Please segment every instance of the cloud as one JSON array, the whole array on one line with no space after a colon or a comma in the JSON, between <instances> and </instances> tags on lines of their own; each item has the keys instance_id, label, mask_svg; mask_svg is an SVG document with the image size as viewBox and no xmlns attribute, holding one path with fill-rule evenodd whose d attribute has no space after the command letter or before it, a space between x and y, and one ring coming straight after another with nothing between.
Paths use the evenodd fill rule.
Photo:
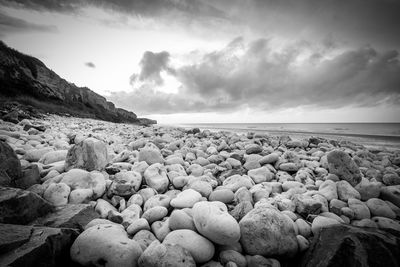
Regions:
<instances>
[{"instance_id":1,"label":"cloud","mask_svg":"<svg viewBox=\"0 0 400 267\"><path fill-rule=\"evenodd\" d=\"M96 68L96 65L92 62L86 62L85 65L86 66L90 68Z\"/></svg>"},{"instance_id":2,"label":"cloud","mask_svg":"<svg viewBox=\"0 0 400 267\"><path fill-rule=\"evenodd\" d=\"M149 61L142 59L142 70L140 75L144 84L127 93L115 92L109 97L117 105L134 110L139 113L153 114L157 113L202 112L216 111L221 112L229 112L247 107L261 111L269 111L304 106L322 108L361 107L365 106L400 105L400 70L399 53L395 50L380 52L369 46L337 52L333 52L323 44L314 44L307 42L296 42L277 50L272 41L267 39L260 39L247 43L241 38L236 38L223 49L204 54L200 61L174 68L168 64L169 60L153 60L156 53L146 52L143 58L151 56ZM168 68L174 70L168 73L181 83L177 94L163 92L153 83L160 78L160 71Z\"/></svg>"},{"instance_id":3,"label":"cloud","mask_svg":"<svg viewBox=\"0 0 400 267\"><path fill-rule=\"evenodd\" d=\"M132 84L137 78L140 81L151 81L158 85L163 85L163 80L160 74L162 70L169 71L168 65L170 54L165 51L157 53L154 53L150 51L146 51L143 56L140 62L141 71L139 75L133 74L130 79Z\"/></svg>"},{"instance_id":4,"label":"cloud","mask_svg":"<svg viewBox=\"0 0 400 267\"><path fill-rule=\"evenodd\" d=\"M22 19L13 17L1 11L0 12L0 36L4 35L2 34L14 33L31 31L48 32L57 32L57 27L50 25L44 25L33 23L28 22Z\"/></svg>"}]
</instances>

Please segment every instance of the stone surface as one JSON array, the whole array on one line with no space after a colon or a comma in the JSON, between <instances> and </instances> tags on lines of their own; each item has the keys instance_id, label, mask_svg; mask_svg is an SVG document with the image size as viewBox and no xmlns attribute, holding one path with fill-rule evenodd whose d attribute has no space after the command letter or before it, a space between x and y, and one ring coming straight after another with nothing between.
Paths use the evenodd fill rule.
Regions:
<instances>
[{"instance_id":1,"label":"stone surface","mask_svg":"<svg viewBox=\"0 0 400 267\"><path fill-rule=\"evenodd\" d=\"M19 179L22 175L20 162L16 154L12 148L6 143L2 141L0 141L0 186L15 186L14 181L15 179Z\"/></svg>"},{"instance_id":2,"label":"stone surface","mask_svg":"<svg viewBox=\"0 0 400 267\"><path fill-rule=\"evenodd\" d=\"M361 180L361 175L360 171L358 167L351 157L346 153L339 150L335 150L328 153L327 158L330 173L337 175L339 179L344 180L348 182L353 186L357 185Z\"/></svg>"},{"instance_id":3,"label":"stone surface","mask_svg":"<svg viewBox=\"0 0 400 267\"><path fill-rule=\"evenodd\" d=\"M175 208L189 208L193 207L194 204L200 201L202 197L200 193L192 189L187 189L178 194L177 197L171 200L170 205Z\"/></svg>"},{"instance_id":4,"label":"stone surface","mask_svg":"<svg viewBox=\"0 0 400 267\"><path fill-rule=\"evenodd\" d=\"M151 165L145 170L144 175L145 181L148 186L154 189L159 193L163 193L167 191L168 183L169 185L169 180L166 173L164 169L164 166L159 163L155 163Z\"/></svg>"},{"instance_id":5,"label":"stone surface","mask_svg":"<svg viewBox=\"0 0 400 267\"><path fill-rule=\"evenodd\" d=\"M22 224L26 224L32 221L37 218L42 216L52 211L53 207L49 202L45 200L35 193L32 192L14 188L0 187L0 223Z\"/></svg>"},{"instance_id":6,"label":"stone surface","mask_svg":"<svg viewBox=\"0 0 400 267\"><path fill-rule=\"evenodd\" d=\"M220 208L212 202L203 201L196 203L193 207L193 220L196 227L200 234L217 244L226 245L239 241L240 237L240 229L239 225L235 219L225 210L220 209ZM225 204L219 202L223 205Z\"/></svg>"},{"instance_id":7,"label":"stone surface","mask_svg":"<svg viewBox=\"0 0 400 267\"><path fill-rule=\"evenodd\" d=\"M283 215L278 211L271 207L260 205L252 210L245 216L242 219L239 223L241 232L241 237L240 241L245 252L251 255L261 255L267 257L281 256L284 257L292 257L297 253L298 247L293 223L289 217Z\"/></svg>"},{"instance_id":8,"label":"stone surface","mask_svg":"<svg viewBox=\"0 0 400 267\"><path fill-rule=\"evenodd\" d=\"M119 267L124 266L137 266L138 259L142 253L142 249L136 241L130 239L122 226L114 224L102 224L93 226L87 229L81 234L80 234L71 247L70 251L71 259L76 262L84 266L102 265Z\"/></svg>"},{"instance_id":9,"label":"stone surface","mask_svg":"<svg viewBox=\"0 0 400 267\"><path fill-rule=\"evenodd\" d=\"M64 175L60 182L68 185L72 190L79 189L93 189L93 198L97 199L98 197L102 196L105 191L106 187L106 182L105 178L103 174L97 171L88 172L84 170L80 169L71 169Z\"/></svg>"},{"instance_id":10,"label":"stone surface","mask_svg":"<svg viewBox=\"0 0 400 267\"><path fill-rule=\"evenodd\" d=\"M346 181L340 181L336 184L337 186L338 198L343 201L347 202L349 198L361 199L360 193L353 187L352 188L351 184Z\"/></svg>"},{"instance_id":11,"label":"stone surface","mask_svg":"<svg viewBox=\"0 0 400 267\"><path fill-rule=\"evenodd\" d=\"M178 245L170 244L162 244L158 241L153 241L147 249L143 253L140 257L138 261L138 267L160 267L164 266L189 267L195 267L196 263L190 253L190 252Z\"/></svg>"},{"instance_id":12,"label":"stone surface","mask_svg":"<svg viewBox=\"0 0 400 267\"><path fill-rule=\"evenodd\" d=\"M400 186L398 185L394 185L396 186L390 186L382 187L380 193L380 198L382 198L384 200L390 201L398 207L400 207Z\"/></svg>"},{"instance_id":13,"label":"stone surface","mask_svg":"<svg viewBox=\"0 0 400 267\"><path fill-rule=\"evenodd\" d=\"M107 148L105 143L97 139L93 138L86 138L77 144L71 147L68 151L65 162L65 168L67 171L74 168L80 168L84 169L88 171L98 170L99 171L103 170L108 163L108 159Z\"/></svg>"},{"instance_id":14,"label":"stone surface","mask_svg":"<svg viewBox=\"0 0 400 267\"><path fill-rule=\"evenodd\" d=\"M116 174L112 184L110 190L112 194L124 197L128 197L132 195L138 191L141 185L142 181L142 177L140 173L135 171L121 171Z\"/></svg>"},{"instance_id":15,"label":"stone surface","mask_svg":"<svg viewBox=\"0 0 400 267\"><path fill-rule=\"evenodd\" d=\"M0 224L0 266L19 266L23 267L28 266L71 266L72 264L69 255L69 249L78 234L78 232L72 229L61 228L38 227L6 224Z\"/></svg>"},{"instance_id":16,"label":"stone surface","mask_svg":"<svg viewBox=\"0 0 400 267\"><path fill-rule=\"evenodd\" d=\"M45 200L49 201L52 205L56 206L60 206L65 205L68 203L68 197L70 193L70 188L67 184L63 183L51 183L45 191L43 197Z\"/></svg>"},{"instance_id":17,"label":"stone surface","mask_svg":"<svg viewBox=\"0 0 400 267\"><path fill-rule=\"evenodd\" d=\"M171 244L178 245L190 252L190 253L197 264L206 262L210 260L214 255L215 249L213 243L207 239L191 230L183 229L181 230L176 230L169 233L165 238L163 242L164 245Z\"/></svg>"},{"instance_id":18,"label":"stone surface","mask_svg":"<svg viewBox=\"0 0 400 267\"><path fill-rule=\"evenodd\" d=\"M78 230L83 231L86 225L90 222L97 218L99 218L99 214L95 211L91 205L85 204L69 204L62 207L56 207L55 211L37 219L29 224L37 226L44 226L58 228L73 228Z\"/></svg>"},{"instance_id":19,"label":"stone surface","mask_svg":"<svg viewBox=\"0 0 400 267\"><path fill-rule=\"evenodd\" d=\"M376 230L345 225L338 225L322 229L314 238L309 249L302 258L300 266L309 267L358 266L373 267L400 266L400 236L399 232L388 232L380 230Z\"/></svg>"}]
</instances>

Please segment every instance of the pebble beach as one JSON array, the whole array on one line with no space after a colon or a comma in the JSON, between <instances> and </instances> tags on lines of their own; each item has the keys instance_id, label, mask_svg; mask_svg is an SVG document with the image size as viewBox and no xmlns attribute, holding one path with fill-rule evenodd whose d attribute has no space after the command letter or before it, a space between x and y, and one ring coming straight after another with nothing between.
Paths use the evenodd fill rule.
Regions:
<instances>
[{"instance_id":1,"label":"pebble beach","mask_svg":"<svg viewBox=\"0 0 400 267\"><path fill-rule=\"evenodd\" d=\"M400 238L400 149L368 147L352 142L313 136L293 137L263 133L240 133L193 128L169 127L156 125L144 126L50 115L42 119L25 119L16 124L0 120L0 159L1 173L0 222L4 225L21 225L28 227L51 227L48 218L58 212L58 221L63 210L75 208L91 214L71 227L59 224L55 229L77 228L66 249L69 261L77 266L270 266L320 266L321 260L335 260L334 249L328 251L321 242L327 237L339 248L347 234L374 236L368 243L381 242L390 253L382 259L397 264ZM15 252L11 249L0 257L0 264L16 266ZM30 196L18 211L14 209L17 196Z\"/></svg>"}]
</instances>

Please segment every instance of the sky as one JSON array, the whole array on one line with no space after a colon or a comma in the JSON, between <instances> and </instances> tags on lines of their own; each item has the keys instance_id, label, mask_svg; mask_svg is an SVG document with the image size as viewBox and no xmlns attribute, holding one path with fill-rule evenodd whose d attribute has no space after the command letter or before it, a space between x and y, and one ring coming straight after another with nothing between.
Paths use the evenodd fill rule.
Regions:
<instances>
[{"instance_id":1,"label":"sky","mask_svg":"<svg viewBox=\"0 0 400 267\"><path fill-rule=\"evenodd\" d=\"M152 118L163 124L198 123L235 123L380 122L400 122L400 0L163 0L0 0L0 39L15 49L38 58L63 78L79 86L86 86L121 107L134 112L140 117Z\"/></svg>"}]
</instances>

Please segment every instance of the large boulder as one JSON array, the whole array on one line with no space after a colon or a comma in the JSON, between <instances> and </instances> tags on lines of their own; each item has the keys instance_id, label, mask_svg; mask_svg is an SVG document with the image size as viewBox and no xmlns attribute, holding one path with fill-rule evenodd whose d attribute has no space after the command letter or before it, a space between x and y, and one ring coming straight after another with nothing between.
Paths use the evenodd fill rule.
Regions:
<instances>
[{"instance_id":1,"label":"large boulder","mask_svg":"<svg viewBox=\"0 0 400 267\"><path fill-rule=\"evenodd\" d=\"M156 190L159 193L163 193L167 191L169 183L169 180L163 166L159 163L156 163L151 165L145 170L144 175L145 180L147 185L152 188Z\"/></svg>"},{"instance_id":2,"label":"large boulder","mask_svg":"<svg viewBox=\"0 0 400 267\"><path fill-rule=\"evenodd\" d=\"M297 253L298 247L293 221L288 217L284 215L270 205L259 205L244 216L239 223L241 234L240 242L245 252L251 255L261 255L267 257L281 256L284 257L292 257Z\"/></svg>"},{"instance_id":3,"label":"large boulder","mask_svg":"<svg viewBox=\"0 0 400 267\"><path fill-rule=\"evenodd\" d=\"M99 214L95 211L91 205L87 204L69 204L62 207L57 207L55 211L37 219L29 224L33 225L37 225L58 228L73 228L82 231L88 223L95 219L99 218Z\"/></svg>"},{"instance_id":4,"label":"large boulder","mask_svg":"<svg viewBox=\"0 0 400 267\"><path fill-rule=\"evenodd\" d=\"M20 178L22 174L20 160L18 159L16 154L12 148L6 143L2 141L0 141L0 186L14 186L14 180Z\"/></svg>"},{"instance_id":5,"label":"large boulder","mask_svg":"<svg viewBox=\"0 0 400 267\"><path fill-rule=\"evenodd\" d=\"M93 189L93 198L96 199L101 196L102 196L105 191L106 187L106 182L105 178L103 174L97 171L88 172L84 170L80 169L71 169L65 174L60 182L65 184L69 186L71 190L82 189Z\"/></svg>"},{"instance_id":6,"label":"large boulder","mask_svg":"<svg viewBox=\"0 0 400 267\"><path fill-rule=\"evenodd\" d=\"M115 224L99 224L86 229L82 234L80 234L71 247L70 251L71 259L83 266L103 266L114 267L129 266L136 267L139 256L143 253L139 243L129 238L123 226Z\"/></svg>"},{"instance_id":7,"label":"large boulder","mask_svg":"<svg viewBox=\"0 0 400 267\"><path fill-rule=\"evenodd\" d=\"M203 201L196 203L193 207L193 217L194 223L199 233L206 237L215 243L222 245L228 245L239 241L240 237L240 228L237 222L227 211L222 209L218 206L212 202ZM220 204L226 206L221 201Z\"/></svg>"},{"instance_id":8,"label":"large boulder","mask_svg":"<svg viewBox=\"0 0 400 267\"><path fill-rule=\"evenodd\" d=\"M26 224L32 221L37 218L42 216L48 213L53 210L53 206L48 202L35 193L32 192L14 188L0 187L0 223L21 224Z\"/></svg>"},{"instance_id":9,"label":"large boulder","mask_svg":"<svg viewBox=\"0 0 400 267\"><path fill-rule=\"evenodd\" d=\"M128 197L132 195L138 191L141 185L142 181L142 176L139 172L133 171L122 171L115 174L115 177L111 186L110 190L112 194L124 197Z\"/></svg>"},{"instance_id":10,"label":"large boulder","mask_svg":"<svg viewBox=\"0 0 400 267\"><path fill-rule=\"evenodd\" d=\"M324 228L315 236L309 248L302 258L300 266L315 267L354 266L373 267L400 266L400 232L392 231L388 232L381 230L367 228L363 228L342 224Z\"/></svg>"},{"instance_id":11,"label":"large boulder","mask_svg":"<svg viewBox=\"0 0 400 267\"><path fill-rule=\"evenodd\" d=\"M99 171L103 170L108 163L108 158L107 147L105 143L97 139L93 138L87 138L71 147L68 151L65 162L65 170L67 171L74 168L80 168L84 169L88 171L98 170Z\"/></svg>"},{"instance_id":12,"label":"large boulder","mask_svg":"<svg viewBox=\"0 0 400 267\"><path fill-rule=\"evenodd\" d=\"M357 165L350 156L346 153L339 150L335 150L328 153L327 158L329 170L330 173L337 175L339 179L344 180L348 182L353 186L357 185L361 180L361 174L359 169Z\"/></svg>"},{"instance_id":13,"label":"large boulder","mask_svg":"<svg viewBox=\"0 0 400 267\"><path fill-rule=\"evenodd\" d=\"M72 265L69 255L69 249L78 234L78 232L72 229L62 228L39 227L5 224L0 224L0 266L14 266L18 267L31 266L63 266L67 267Z\"/></svg>"}]
</instances>

